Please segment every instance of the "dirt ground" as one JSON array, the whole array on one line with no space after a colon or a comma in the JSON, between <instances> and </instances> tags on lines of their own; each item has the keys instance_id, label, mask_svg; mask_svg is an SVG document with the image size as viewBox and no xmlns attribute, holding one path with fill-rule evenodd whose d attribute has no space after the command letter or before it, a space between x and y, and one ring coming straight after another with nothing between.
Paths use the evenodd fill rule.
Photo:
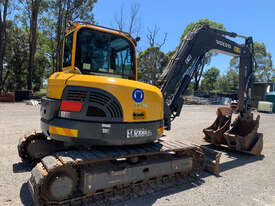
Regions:
<instances>
[{"instance_id":1,"label":"dirt ground","mask_svg":"<svg viewBox=\"0 0 275 206\"><path fill-rule=\"evenodd\" d=\"M203 172L197 181L156 193L117 204L116 206L130 205L128 206L140 206L189 205L211 206L222 205L229 206L233 205L238 206L268 206L275 205L275 162L273 158L275 158L275 114L271 114L261 113L260 127L259 132L264 133L264 148L261 156L252 156L234 152L225 149L213 148L223 153L220 166L221 172L219 176L214 176L207 173ZM9 205L14 206L21 205L32 206L33 204L26 183L30 175L31 168L21 163L17 153L17 147L18 139L26 130L39 129L39 107L26 105L23 103L16 103L14 104L0 104L0 136L1 140L0 149L0 205ZM199 140L202 138L202 129L208 126L216 117L215 113L217 106L203 105L185 105L180 117L175 120L172 125L172 131L165 133L169 136L198 144L205 144Z\"/></svg>"}]
</instances>

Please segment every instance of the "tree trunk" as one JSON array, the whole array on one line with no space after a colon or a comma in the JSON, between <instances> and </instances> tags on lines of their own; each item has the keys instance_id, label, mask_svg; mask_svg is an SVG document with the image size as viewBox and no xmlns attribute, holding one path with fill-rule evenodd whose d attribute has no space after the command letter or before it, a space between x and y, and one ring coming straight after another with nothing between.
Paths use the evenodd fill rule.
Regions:
<instances>
[{"instance_id":1,"label":"tree trunk","mask_svg":"<svg viewBox=\"0 0 275 206\"><path fill-rule=\"evenodd\" d=\"M0 5L3 4L3 16L0 8L0 93L1 93L4 87L3 75L4 63L4 59L6 47L6 39L7 35L6 30L6 20L8 5L8 0L6 0L2 3Z\"/></svg>"},{"instance_id":2,"label":"tree trunk","mask_svg":"<svg viewBox=\"0 0 275 206\"><path fill-rule=\"evenodd\" d=\"M34 68L34 59L36 51L37 30L37 22L39 10L41 0L32 0L31 5L31 10L30 29L30 43L29 41L30 46L29 59L28 78L28 90L32 90L32 76Z\"/></svg>"},{"instance_id":3,"label":"tree trunk","mask_svg":"<svg viewBox=\"0 0 275 206\"><path fill-rule=\"evenodd\" d=\"M57 40L56 38L57 43L56 50L56 71L60 71L61 63L60 65L61 51L60 53L61 47L61 37L62 29L63 15L63 11L62 0L59 0L58 3L58 16L57 27L56 36Z\"/></svg>"}]
</instances>

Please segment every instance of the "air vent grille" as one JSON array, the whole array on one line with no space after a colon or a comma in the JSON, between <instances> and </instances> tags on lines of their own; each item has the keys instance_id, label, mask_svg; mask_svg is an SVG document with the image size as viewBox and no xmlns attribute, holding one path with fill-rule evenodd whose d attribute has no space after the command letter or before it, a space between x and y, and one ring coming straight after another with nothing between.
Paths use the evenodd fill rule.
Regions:
<instances>
[{"instance_id":1,"label":"air vent grille","mask_svg":"<svg viewBox=\"0 0 275 206\"><path fill-rule=\"evenodd\" d=\"M85 115L89 117L89 119L94 117L97 118L104 118L108 119L108 121L112 119L115 121L120 121L123 119L123 115L122 108L120 104L116 98L111 94L103 90L95 88L78 87L74 87L70 86L71 87L66 87L65 91L64 89L63 99L71 101L80 101L84 103L83 106L82 111L86 113Z\"/></svg>"},{"instance_id":2,"label":"air vent grille","mask_svg":"<svg viewBox=\"0 0 275 206\"><path fill-rule=\"evenodd\" d=\"M77 90L68 90L66 98L66 100L75 101L79 101L84 102L86 99L87 95L87 91Z\"/></svg>"},{"instance_id":3,"label":"air vent grille","mask_svg":"<svg viewBox=\"0 0 275 206\"><path fill-rule=\"evenodd\" d=\"M94 103L99 104L105 107L109 113L111 118L122 118L122 112L120 107L116 101L115 100L115 99L108 96L102 93L95 91L90 91L89 96L89 101L90 103Z\"/></svg>"}]
</instances>

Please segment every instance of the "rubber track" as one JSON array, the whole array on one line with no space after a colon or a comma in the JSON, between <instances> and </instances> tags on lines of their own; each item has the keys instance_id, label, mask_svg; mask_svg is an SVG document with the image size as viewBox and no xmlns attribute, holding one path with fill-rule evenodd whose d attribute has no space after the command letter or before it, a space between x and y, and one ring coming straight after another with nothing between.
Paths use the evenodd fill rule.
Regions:
<instances>
[{"instance_id":1,"label":"rubber track","mask_svg":"<svg viewBox=\"0 0 275 206\"><path fill-rule=\"evenodd\" d=\"M54 173L59 167L72 167L76 168L84 165L93 164L100 161L108 161L113 159L124 158L139 156L147 156L170 152L183 152L193 157L194 167L192 171L193 172L198 169L202 169L204 160L203 153L199 147L191 146L179 141L165 141L161 142L138 146L128 146L112 148L104 148L89 150L79 150L59 152L54 155L47 156L41 160L31 172L31 177L29 181L29 186L31 193L36 205L44 206L45 205L94 205L107 205L115 202L124 201L133 197L147 194L179 184L183 183L183 177L190 174L179 173L152 178L149 180L144 180L137 183L131 183L123 188L119 188L104 190L100 193L91 195L83 194L83 196L74 197L68 200L62 201L48 201L43 197L42 190L42 186L46 180L48 174ZM142 189L141 187L145 187L147 189Z\"/></svg>"},{"instance_id":2,"label":"rubber track","mask_svg":"<svg viewBox=\"0 0 275 206\"><path fill-rule=\"evenodd\" d=\"M19 141L17 148L18 148L18 154L22 161L24 162L35 163L37 160L29 156L27 152L27 148L28 144L34 140L44 140L48 138L42 133L36 133L34 130L31 134L27 135L27 134L20 138Z\"/></svg>"}]
</instances>

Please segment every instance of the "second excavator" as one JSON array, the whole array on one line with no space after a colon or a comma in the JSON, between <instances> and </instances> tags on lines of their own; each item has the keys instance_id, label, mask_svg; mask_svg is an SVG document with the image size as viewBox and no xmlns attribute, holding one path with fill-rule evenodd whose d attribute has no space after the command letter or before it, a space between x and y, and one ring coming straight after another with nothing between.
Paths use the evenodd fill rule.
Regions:
<instances>
[{"instance_id":1,"label":"second excavator","mask_svg":"<svg viewBox=\"0 0 275 206\"><path fill-rule=\"evenodd\" d=\"M137 41L127 33L100 26L93 25L86 23L73 23L65 36L63 50L63 71L54 73L49 77L47 96L42 99L41 110L41 133L34 132L21 138L18 147L19 155L23 161L38 162L33 169L29 183L30 190L37 205L70 205L92 201L98 197L112 196L119 191L125 193L132 191L137 187L146 187L141 192L149 191L148 187L154 185L163 186L168 179L174 179L174 183L179 182L180 177L188 175L200 167L217 174L220 154L205 147L186 144L183 140L175 139L174 141L163 139L163 130L171 130L171 121L180 114L183 104L183 95L189 84L195 71L202 62L205 54L211 50L233 55L240 56L240 91L245 91L249 91L251 85L253 70L253 46L252 38L246 38L246 43L242 46L230 40L225 36L236 37L238 34L213 29L206 25L200 26L186 35L159 80L159 88L154 86L137 81L137 62L135 49ZM240 92L239 109L242 129L244 125L242 118L251 117L248 105L249 95ZM259 147L259 135L255 127L248 122L253 131L254 139L248 142L244 138L239 141L247 143L249 148ZM213 138L213 134L224 124L223 120L215 127L208 128L206 134L207 140ZM236 136L246 132L232 129L233 136L229 131L230 144L235 145ZM257 153L261 153L261 147ZM242 150L242 146L237 147Z\"/></svg>"}]
</instances>

